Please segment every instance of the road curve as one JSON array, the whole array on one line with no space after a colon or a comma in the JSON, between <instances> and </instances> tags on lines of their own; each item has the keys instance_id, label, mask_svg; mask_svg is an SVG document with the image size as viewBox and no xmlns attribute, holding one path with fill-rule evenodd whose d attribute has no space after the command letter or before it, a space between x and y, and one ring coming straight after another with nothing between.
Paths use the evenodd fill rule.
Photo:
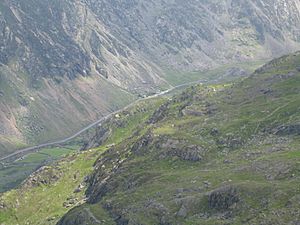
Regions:
<instances>
[{"instance_id":1,"label":"road curve","mask_svg":"<svg viewBox=\"0 0 300 225\"><path fill-rule=\"evenodd\" d=\"M6 160L10 158L18 155L21 154L42 148L47 147L63 144L77 137L89 129L95 126L111 117L113 115L121 112L131 107L141 101L154 98L165 95L177 89L194 84L200 83L201 81L200 79L199 81L195 81L182 84L171 88L162 92L143 98L141 98L120 109L110 113L98 120L92 123L79 131L71 136L67 138L57 141L50 142L30 147L22 149L8 155L1 158L0 157L0 162Z\"/></svg>"}]
</instances>

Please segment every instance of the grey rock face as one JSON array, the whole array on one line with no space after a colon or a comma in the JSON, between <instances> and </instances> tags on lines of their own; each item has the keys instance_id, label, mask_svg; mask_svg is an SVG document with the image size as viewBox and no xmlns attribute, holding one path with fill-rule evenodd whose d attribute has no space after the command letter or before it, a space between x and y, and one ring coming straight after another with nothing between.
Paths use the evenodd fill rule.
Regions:
<instances>
[{"instance_id":1,"label":"grey rock face","mask_svg":"<svg viewBox=\"0 0 300 225\"><path fill-rule=\"evenodd\" d=\"M16 0L1 2L0 15L0 63L7 65L13 61L19 69L23 69L34 79L41 76L66 76L73 79L80 75L86 76L95 72L100 75L118 84L112 76L119 72L138 72L147 74L142 79L136 74L133 83L140 82L155 83L158 71L151 70L151 65L146 62L140 62L142 57L157 63L179 68L190 69L203 69L233 61L246 60L276 56L300 47L300 34L299 27L300 21L299 4L297 0L282 1L278 0L246 0L198 1L192 0L184 1L168 0L170 1L120 0L109 1L103 0L74 0L52 1ZM116 77L120 81L125 81L124 77ZM110 63L115 56L116 62Z\"/></svg>"},{"instance_id":2,"label":"grey rock face","mask_svg":"<svg viewBox=\"0 0 300 225\"><path fill-rule=\"evenodd\" d=\"M1 135L7 136L9 141L7 142L1 140L0 147L1 152L11 152L15 150L14 141L8 137L17 137L20 142L31 145L67 136L112 110L119 107L119 103L126 102L126 98L131 99L132 94L155 92L164 84L168 86L160 76L161 72L160 68L136 53L131 49L120 39L111 34L110 28L105 26L96 16L87 5L77 0L48 1L22 0L2 1L0 5L0 104L2 109L0 113ZM60 127L60 131L56 133L56 125ZM69 126L61 125L68 121Z\"/></svg>"},{"instance_id":3,"label":"grey rock face","mask_svg":"<svg viewBox=\"0 0 300 225\"><path fill-rule=\"evenodd\" d=\"M80 47L65 30L61 21L64 13L72 14L72 11L64 12L68 5L65 1L55 1L51 2L45 1L37 1L27 0L25 1L15 1L2 3L2 8L0 16L0 29L3 31L0 35L0 63L7 64L15 58L20 67L25 69L27 73L34 77L41 76L60 76L65 75L70 78L74 78L78 75L87 75L90 71L90 58Z\"/></svg>"},{"instance_id":4,"label":"grey rock face","mask_svg":"<svg viewBox=\"0 0 300 225\"><path fill-rule=\"evenodd\" d=\"M287 51L292 50L293 46L299 48L300 33L299 28L300 17L298 1L247 0L197 1L193 0L183 1L170 0L166 1L151 1L139 0L127 1L83 0L90 7L99 19L112 29L113 33L122 39L127 46L155 59L160 62L179 68L207 68L226 61L252 59L258 57L268 57L280 54ZM269 49L268 54L262 49Z\"/></svg>"},{"instance_id":5,"label":"grey rock face","mask_svg":"<svg viewBox=\"0 0 300 225\"><path fill-rule=\"evenodd\" d=\"M1 3L0 18L0 55L0 63L7 65L12 62L15 63L19 70L23 70L34 80L40 77L58 77L65 76L71 79L81 76L87 76L96 73L113 82L118 85L122 85L114 79L125 81L125 77L121 78L121 71L126 74L126 70L136 77L131 80L129 73L127 79L133 81L131 87L135 82L140 84L145 80L152 84L155 78L159 80L156 73L156 77L152 77L157 71L150 71L151 66L141 59L138 61L128 47L107 31L102 22L96 19L90 8L81 2L72 0L54 1L15 0ZM147 77L141 78L142 74L136 75L142 72ZM129 85L123 83L124 87L129 88ZM114 75L115 79L109 76ZM113 61L111 57L116 58Z\"/></svg>"}]
</instances>

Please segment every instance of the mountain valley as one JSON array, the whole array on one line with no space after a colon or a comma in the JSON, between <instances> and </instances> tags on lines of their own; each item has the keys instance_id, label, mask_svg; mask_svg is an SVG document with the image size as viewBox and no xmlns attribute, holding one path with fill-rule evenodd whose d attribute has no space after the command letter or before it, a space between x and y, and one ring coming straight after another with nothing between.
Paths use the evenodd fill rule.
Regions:
<instances>
[{"instance_id":1,"label":"mountain valley","mask_svg":"<svg viewBox=\"0 0 300 225\"><path fill-rule=\"evenodd\" d=\"M0 4L0 225L238 225L299 225L300 215L300 12L300 0L109 0L2 0Z\"/></svg>"},{"instance_id":2,"label":"mountain valley","mask_svg":"<svg viewBox=\"0 0 300 225\"><path fill-rule=\"evenodd\" d=\"M300 217L299 206L299 115L300 52L274 60L257 70L249 77L236 82L220 85L195 85L174 96L162 97L143 101L104 122L89 143L88 150L70 154L52 165L44 167L30 176L18 189L3 194L1 198L0 223L5 224L16 224L21 220L25 224L56 224L60 225L101 224L296 224Z\"/></svg>"},{"instance_id":3,"label":"mountain valley","mask_svg":"<svg viewBox=\"0 0 300 225\"><path fill-rule=\"evenodd\" d=\"M237 65L249 62L260 62L299 49L300 32L298 26L300 22L299 4L297 0L286 1L246 0L199 1L191 0L185 2L172 0L165 1L123 0L114 1L98 0L57 0L53 1L21 0L10 1L5 0L0 3L0 112L0 154L4 155L25 146L38 144L68 136L81 128L106 114L131 102L140 95L147 95L161 91L181 82L207 78L193 76L199 74L203 74L223 66Z\"/></svg>"}]
</instances>

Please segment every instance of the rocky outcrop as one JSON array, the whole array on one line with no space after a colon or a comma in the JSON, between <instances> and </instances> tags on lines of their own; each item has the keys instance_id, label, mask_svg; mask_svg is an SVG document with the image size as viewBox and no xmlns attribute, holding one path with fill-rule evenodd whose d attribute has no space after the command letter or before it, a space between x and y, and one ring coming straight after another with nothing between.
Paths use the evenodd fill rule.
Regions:
<instances>
[{"instance_id":1,"label":"rocky outcrop","mask_svg":"<svg viewBox=\"0 0 300 225\"><path fill-rule=\"evenodd\" d=\"M97 147L99 146L106 141L109 137L111 133L111 129L106 127L103 125L102 125L96 128L96 130L95 135L84 144L81 150L85 150Z\"/></svg>"},{"instance_id":2,"label":"rocky outcrop","mask_svg":"<svg viewBox=\"0 0 300 225\"><path fill-rule=\"evenodd\" d=\"M154 113L148 121L149 124L154 124L162 120L163 120L163 118L167 115L168 109L170 102L169 102L162 104Z\"/></svg>"},{"instance_id":3,"label":"rocky outcrop","mask_svg":"<svg viewBox=\"0 0 300 225\"><path fill-rule=\"evenodd\" d=\"M32 174L23 182L23 186L26 188L35 187L43 185L49 185L53 184L57 181L58 181L61 176L63 175L63 172L57 167L50 167L44 166L46 167L42 167L38 170Z\"/></svg>"},{"instance_id":4,"label":"rocky outcrop","mask_svg":"<svg viewBox=\"0 0 300 225\"><path fill-rule=\"evenodd\" d=\"M208 194L208 205L210 209L219 210L217 211L227 210L235 204L239 202L240 200L237 189L233 187L229 186L227 186L215 190Z\"/></svg>"},{"instance_id":5,"label":"rocky outcrop","mask_svg":"<svg viewBox=\"0 0 300 225\"><path fill-rule=\"evenodd\" d=\"M134 143L131 149L132 152L136 154L141 154L145 152L147 146L148 147L153 141L153 135L150 133L148 133L144 135Z\"/></svg>"},{"instance_id":6,"label":"rocky outcrop","mask_svg":"<svg viewBox=\"0 0 300 225\"><path fill-rule=\"evenodd\" d=\"M0 210L2 210L6 208L5 204L1 201L3 200L0 200ZM1 196L0 195L0 197L1 197Z\"/></svg>"},{"instance_id":7,"label":"rocky outcrop","mask_svg":"<svg viewBox=\"0 0 300 225\"><path fill-rule=\"evenodd\" d=\"M222 149L226 148L232 150L236 149L242 146L245 142L245 140L243 140L243 138L237 135L235 135L231 133L227 134L224 136L219 137L218 135L220 134L216 133L213 133L217 138L216 142L220 149Z\"/></svg>"},{"instance_id":8,"label":"rocky outcrop","mask_svg":"<svg viewBox=\"0 0 300 225\"><path fill-rule=\"evenodd\" d=\"M199 146L193 145L186 146L182 146L182 148L179 144L179 146L174 146L163 150L162 155L161 153L160 158L178 157L180 159L185 161L196 162L201 161L206 150Z\"/></svg>"},{"instance_id":9,"label":"rocky outcrop","mask_svg":"<svg viewBox=\"0 0 300 225\"><path fill-rule=\"evenodd\" d=\"M276 135L300 135L300 124L293 124L291 125L283 125L277 128L275 132Z\"/></svg>"},{"instance_id":10,"label":"rocky outcrop","mask_svg":"<svg viewBox=\"0 0 300 225\"><path fill-rule=\"evenodd\" d=\"M67 216L65 216L62 218L60 220L57 224L58 225L81 225L85 224L92 225L98 225L105 224L105 221L100 221L94 217L94 215L90 212L89 208L79 207L72 209Z\"/></svg>"}]
</instances>

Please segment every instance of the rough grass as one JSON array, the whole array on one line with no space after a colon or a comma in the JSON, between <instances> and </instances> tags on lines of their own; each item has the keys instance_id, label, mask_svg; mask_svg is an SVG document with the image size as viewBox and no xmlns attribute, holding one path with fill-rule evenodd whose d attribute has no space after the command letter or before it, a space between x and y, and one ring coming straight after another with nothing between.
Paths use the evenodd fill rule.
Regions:
<instances>
[{"instance_id":1,"label":"rough grass","mask_svg":"<svg viewBox=\"0 0 300 225\"><path fill-rule=\"evenodd\" d=\"M91 157L94 152L87 152L76 156L76 158L72 160L73 155L65 158L66 161L60 161L57 166L63 173L58 182L50 186L42 185L24 190L25 189L16 190L6 193L2 198L6 205L14 209L13 212L4 210L0 212L0 222L7 224L17 224L19 220L24 224L55 224L52 220L56 220L64 214L68 210L62 206L64 202L70 196L82 199L84 198L83 193L76 194L72 193L87 174L92 171L92 165L94 161ZM7 214L14 214L7 217ZM73 178L76 173L76 179ZM49 219L49 223L46 221Z\"/></svg>"},{"instance_id":2,"label":"rough grass","mask_svg":"<svg viewBox=\"0 0 300 225\"><path fill-rule=\"evenodd\" d=\"M22 171L32 171L32 165L40 165L41 161L48 155L55 159L58 159L67 154L64 158L58 161L51 166L49 166L50 170L61 171L62 175L56 183L49 185L42 185L35 187L22 186L17 189L4 193L0 198L0 203L5 204L5 209L0 209L0 224L10 225L14 225L21 222L21 224L55 224L70 208L63 207L63 203L70 197L78 199L78 204L84 202L84 189L82 192L75 194L73 192L84 179L83 178L91 173L93 169L93 164L100 155L107 150L107 145L120 143L132 135L132 132L139 126L142 121L145 122L152 113L154 109L164 101L162 98L157 100L151 100L147 102L141 102L137 105L120 114L120 118L113 118L109 123L112 131L111 136L101 147L91 150L79 153L73 152L78 146L65 146L65 148L50 148L42 149L40 152L28 154L24 159L20 160L6 170L3 170L3 177L11 178L8 173L13 174L18 177L18 173ZM106 211L100 207L87 205L86 207L94 214L100 216L101 221L106 221L106 224L112 224L111 219ZM126 126L117 127L120 121L126 121ZM7 185L8 180L3 180L4 185ZM23 181L24 173L21 178L17 182Z\"/></svg>"},{"instance_id":3,"label":"rough grass","mask_svg":"<svg viewBox=\"0 0 300 225\"><path fill-rule=\"evenodd\" d=\"M110 172L109 186L104 196L95 204L86 203L72 210L66 217L72 220L81 212L90 212L98 221L105 220L109 224L114 224L111 216L112 211L133 223L144 224L160 224L163 220L173 224L283 224L296 223L300 215L298 198L300 194L299 183L300 179L299 154L300 139L297 135L283 136L275 135L272 131L281 125L299 123L298 101L300 97L298 87L300 73L293 68L299 61L298 59L290 65L281 67L281 63L276 63L277 69L272 66L230 86L213 87L197 86L189 88L179 95L169 100L156 101L136 108L129 114L125 112L110 121L112 133L110 139L99 148L77 155L68 156L58 164L64 171L62 178L54 185L12 191L3 195L2 201L9 206L1 210L0 222L8 225L16 223L16 216L25 220L29 217L31 224L54 224L67 210L62 205L83 177L91 172L93 163L98 156L105 157L107 166L103 167L98 163L95 171L110 170L117 165L121 167L115 172ZM155 141L175 140L184 141L184 146L198 145L204 149L202 160L195 162L184 160L177 156L169 155L161 157L166 150L155 142ZM235 189L240 200L226 209L211 208L209 204L209 197L212 192L228 186ZM165 105L166 101L170 102L162 117L153 124L145 123L161 103ZM39 210L36 216L30 217L29 213L37 209L32 206L37 205L54 195L55 202L51 208L47 206ZM147 133L153 134L154 142L138 148L138 152L132 151L133 147ZM293 72L294 76L284 79L275 78L273 72L283 74ZM186 216L176 215L184 204L187 210ZM106 145L115 143L113 150L106 152ZM73 180L75 171L81 171L78 180ZM46 213L55 220L45 223ZM194 114L187 113L186 109L193 110ZM21 205L16 207L16 198ZM110 210L102 206L109 204ZM273 91L265 92L266 88ZM21 196L27 196L26 201ZM184 151L181 147L177 151ZM119 160L125 160L119 164Z\"/></svg>"},{"instance_id":4,"label":"rough grass","mask_svg":"<svg viewBox=\"0 0 300 225\"><path fill-rule=\"evenodd\" d=\"M38 168L44 165L50 164L52 162L72 152L78 151L79 146L64 146L66 147L48 148L42 149L37 152L31 153L14 161L7 163L5 163L1 166L0 171L1 180L0 181L0 192L6 191L17 186L30 174Z\"/></svg>"},{"instance_id":5,"label":"rough grass","mask_svg":"<svg viewBox=\"0 0 300 225\"><path fill-rule=\"evenodd\" d=\"M117 205L119 209L130 209L125 217L135 221L142 221L146 224L159 224L158 213L145 208L145 203L150 199L162 204L167 208L171 215L176 214L181 207L175 202L185 198L194 199L189 204L190 209L187 218L170 219L176 224L285 224L289 221L296 221L300 213L298 208L287 209L286 205L293 197L299 195L300 191L297 184L299 180L299 141L296 136L283 137L275 136L267 131L280 125L297 123L300 95L297 89L299 73L292 70L297 75L289 80L283 80L274 82L265 80L271 76L268 71L264 73L260 73L231 87L227 86L214 94L200 86L190 90L182 96L187 96L185 100L176 101L170 106L164 119L151 128L155 136L165 136L186 141L190 144L197 144L206 147L208 151L203 160L196 163L185 162L175 157L159 161L156 154L162 149L148 149L146 155L134 157L125 164L121 173L115 176L114 181L117 189L108 193L101 202L109 201ZM225 218L223 212L214 211L208 208L207 194L220 187L229 185L236 187L242 200L237 207L232 209L234 213L233 217ZM205 101L216 107L216 112L210 115L198 116L181 116L180 108L196 96L204 96ZM229 146L218 146L216 138L225 140L238 139L243 141L242 145L233 148ZM132 189L123 188L127 183L126 179L134 176L138 185ZM203 111L203 105L200 101L192 100L193 110ZM209 132L216 127L220 132L217 137L213 137ZM189 191L178 196L178 189L184 189L189 190L198 189L201 191ZM283 70L277 69L275 73L284 74L290 72L285 66ZM261 92L267 87L275 91L267 95ZM138 183L139 178L144 182ZM130 213L131 209L135 213Z\"/></svg>"}]
</instances>

